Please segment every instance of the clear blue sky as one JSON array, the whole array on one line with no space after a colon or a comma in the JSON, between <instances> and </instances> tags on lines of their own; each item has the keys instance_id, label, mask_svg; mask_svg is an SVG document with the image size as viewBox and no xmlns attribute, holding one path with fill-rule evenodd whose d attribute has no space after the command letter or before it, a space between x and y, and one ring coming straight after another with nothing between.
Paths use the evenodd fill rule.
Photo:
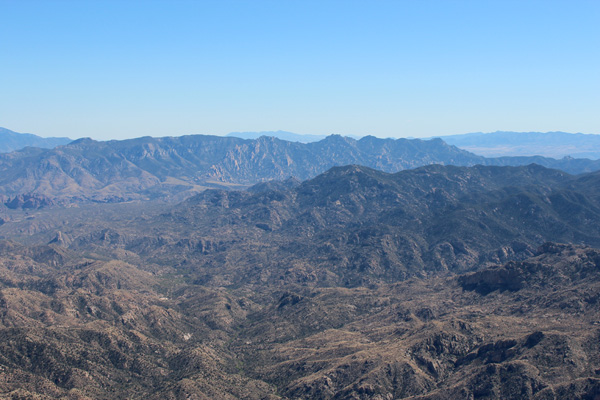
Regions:
<instances>
[{"instance_id":1,"label":"clear blue sky","mask_svg":"<svg viewBox=\"0 0 600 400\"><path fill-rule=\"evenodd\" d=\"M0 0L0 127L47 136L92 137L99 140L128 138L146 135L223 134L233 131L285 130L309 134L371 134L382 137L416 137L496 130L600 133L600 1L453 0L341 1L280 0L216 1L58 1Z\"/></svg>"}]
</instances>

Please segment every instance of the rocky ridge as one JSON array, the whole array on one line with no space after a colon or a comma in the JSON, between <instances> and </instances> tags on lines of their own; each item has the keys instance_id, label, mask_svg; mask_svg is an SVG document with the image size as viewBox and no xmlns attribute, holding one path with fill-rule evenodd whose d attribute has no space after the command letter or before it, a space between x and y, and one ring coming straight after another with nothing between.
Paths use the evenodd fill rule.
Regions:
<instances>
[{"instance_id":1,"label":"rocky ridge","mask_svg":"<svg viewBox=\"0 0 600 400\"><path fill-rule=\"evenodd\" d=\"M231 137L193 135L178 137L152 138L148 137L119 141L98 142L90 139L79 139L67 145L51 149L28 148L16 152L0 155L0 190L4 196L45 196L57 203L66 204L84 202L122 202L134 200L165 199L175 202L208 188L237 188L271 180L282 180L292 177L302 180L314 177L335 166L358 164L388 172L394 172L430 164L459 165L525 165L535 163L571 173L589 172L600 169L600 162L583 159L568 159L558 160L541 157L508 157L488 159L448 145L440 139L426 141L415 139L380 139L370 136L357 140L334 135L313 143L289 142L270 137L248 140Z\"/></svg>"}]
</instances>

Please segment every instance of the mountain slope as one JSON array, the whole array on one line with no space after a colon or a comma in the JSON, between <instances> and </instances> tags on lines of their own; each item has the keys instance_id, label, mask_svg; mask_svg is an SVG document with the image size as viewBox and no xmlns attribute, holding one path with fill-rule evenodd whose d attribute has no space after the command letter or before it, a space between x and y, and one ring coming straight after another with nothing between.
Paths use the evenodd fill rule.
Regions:
<instances>
[{"instance_id":1,"label":"mountain slope","mask_svg":"<svg viewBox=\"0 0 600 400\"><path fill-rule=\"evenodd\" d=\"M458 273L484 267L490 264L531 257L535 248L546 241L569 242L600 247L600 177L598 173L576 176L534 165L522 167L460 167L432 165L390 174L359 166L338 167L300 184L292 180L281 184L260 184L248 191L208 190L176 206L157 206L153 214L137 215L147 208L140 204L123 205L110 216L98 206L77 212L77 224L63 224L69 213L49 210L19 221L9 221L0 227L0 235L11 236L20 232L29 238L49 242L60 232L69 239L67 246L74 251L89 252L129 262L143 260L180 269L201 284L234 287L243 283L259 286L263 284L355 287L404 280L411 277Z\"/></svg>"},{"instance_id":2,"label":"mountain slope","mask_svg":"<svg viewBox=\"0 0 600 400\"><path fill-rule=\"evenodd\" d=\"M124 262L86 259L51 246L31 248L0 241L0 394L3 398L154 399L220 398L227 399L366 399L383 398L435 400L460 398L551 399L593 398L600 393L600 340L598 301L600 297L600 251L580 246L545 244L529 259L456 277L420 279L368 288L313 288L291 285L281 288L266 285L262 290L211 288L152 273ZM525 283L518 287L499 285L490 288L489 282L501 282L507 271L513 271ZM60 261L47 255L61 254ZM484 283L486 291L476 290Z\"/></svg>"},{"instance_id":3,"label":"mountain slope","mask_svg":"<svg viewBox=\"0 0 600 400\"><path fill-rule=\"evenodd\" d=\"M203 250L180 248L175 256L168 243L150 250L156 260L170 253L171 261L192 263L200 275L207 273L216 265L221 265L222 279L232 282L286 281L314 285L354 286L380 282L388 282L435 273L464 271L489 263L530 256L535 247L548 240L600 246L600 203L588 181L584 184L568 174L532 165L527 167L453 167L432 166L391 174L355 166L335 168L290 190L259 193L208 191L190 199L152 223L161 225L163 235L168 235L170 225L177 234L198 241L206 240ZM253 275L255 264L273 267L269 278ZM137 253L136 246L124 246Z\"/></svg>"},{"instance_id":4,"label":"mountain slope","mask_svg":"<svg viewBox=\"0 0 600 400\"><path fill-rule=\"evenodd\" d=\"M240 340L258 341L253 347L260 350L247 359L256 376L276 384L287 398L430 399L480 398L489 399L548 399L593 398L600 393L600 381L598 377L599 331L594 322L598 315L596 303L599 292L600 252L591 249L548 244L526 261L514 264L514 268L527 270L529 264L539 266L535 282L560 281L561 285L527 286L516 291L496 290L483 295L462 287L463 275L457 278L418 280L368 290L361 288L350 290L301 290L282 296L279 302L253 316L253 322ZM480 272L490 274L503 266ZM587 275L578 274L582 269Z\"/></svg>"}]
</instances>

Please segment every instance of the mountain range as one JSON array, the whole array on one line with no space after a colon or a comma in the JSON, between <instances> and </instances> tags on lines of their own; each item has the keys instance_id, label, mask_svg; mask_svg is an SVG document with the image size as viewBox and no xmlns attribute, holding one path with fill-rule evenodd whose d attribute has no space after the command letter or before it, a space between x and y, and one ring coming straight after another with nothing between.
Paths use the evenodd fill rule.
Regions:
<instances>
[{"instance_id":1,"label":"mountain range","mask_svg":"<svg viewBox=\"0 0 600 400\"><path fill-rule=\"evenodd\" d=\"M50 137L46 138L31 134L14 132L5 128L0 128L0 153L6 153L22 149L26 147L53 148L60 145L64 145L69 143L73 140L65 137Z\"/></svg>"},{"instance_id":2,"label":"mountain range","mask_svg":"<svg viewBox=\"0 0 600 400\"><path fill-rule=\"evenodd\" d=\"M137 222L128 220L123 228L118 221L100 225L86 235L57 228L72 239L68 248L114 257L122 250L136 254L144 260L186 268L191 264L197 280L208 286L251 284L277 285L281 283L352 287L400 281L409 278L469 271L484 266L533 256L536 248L547 241L570 243L600 247L600 173L576 176L534 165L522 167L460 167L433 165L391 174L359 166L336 167L304 183L291 181L283 188L243 191L207 190L150 219ZM26 220L27 231L33 234L37 220ZM268 276L259 272L269 269Z\"/></svg>"},{"instance_id":3,"label":"mountain range","mask_svg":"<svg viewBox=\"0 0 600 400\"><path fill-rule=\"evenodd\" d=\"M600 135L594 134L570 133L557 131L553 132L525 132L497 131L496 132L486 133L480 132L454 135L434 136L443 140L447 143L481 156L490 157L539 156L554 158L572 157L577 158L587 158L595 160L600 159ZM250 139L257 139L262 136L270 136L283 140L306 143L314 142L324 139L326 135L310 135L300 134L284 131L269 131L267 132L231 132L228 136ZM349 136L357 140L361 138L356 136Z\"/></svg>"},{"instance_id":4,"label":"mountain range","mask_svg":"<svg viewBox=\"0 0 600 400\"><path fill-rule=\"evenodd\" d=\"M454 135L434 136L443 140L447 143L481 156L490 157L540 156L554 158L572 157L577 158L587 158L595 160L600 159L600 135L594 134L570 133L557 131L553 132L525 132L497 131L496 132L486 133L480 132ZM300 134L284 131L269 131L267 132L231 132L228 136L250 139L257 139L262 136L270 136L283 140L306 143L314 142L324 139L326 135L312 135ZM358 140L362 137L350 136L354 139Z\"/></svg>"},{"instance_id":5,"label":"mountain range","mask_svg":"<svg viewBox=\"0 0 600 400\"><path fill-rule=\"evenodd\" d=\"M440 139L425 140L413 139L380 139L370 136L357 140L335 135L314 143L289 142L270 137L248 140L231 137L193 135L189 136L157 138L145 137L131 140L100 142L89 139L80 139L53 149L28 148L10 153L0 154L0 192L4 196L2 202L8 205L39 204L89 201L114 202L144 199L163 199L177 201L210 187L243 187L270 180L282 180L292 177L302 180L313 177L335 166L358 164L388 172L394 172L430 164L457 165L525 165L533 163L571 173L583 173L600 169L600 160L564 158L559 160L538 156L489 158L481 157L447 144Z\"/></svg>"},{"instance_id":6,"label":"mountain range","mask_svg":"<svg viewBox=\"0 0 600 400\"><path fill-rule=\"evenodd\" d=\"M485 158L439 140L380 139L370 136L358 140L334 135L307 144L264 136L254 139L194 135L101 142L84 138L49 149L30 147L0 155L0 399L246 399L289 400L311 399L410 400L491 399L565 400L600 398L600 160L574 158L518 157Z\"/></svg>"},{"instance_id":7,"label":"mountain range","mask_svg":"<svg viewBox=\"0 0 600 400\"><path fill-rule=\"evenodd\" d=\"M246 190L208 189L177 204L158 202L82 203L72 207L55 206L36 209L4 209L0 234L0 398L151 399L458 399L594 399L600 392L600 250L600 173L576 175L535 165L512 167L484 166L463 167L435 165L388 173L361 166L337 166L311 179L263 182Z\"/></svg>"},{"instance_id":8,"label":"mountain range","mask_svg":"<svg viewBox=\"0 0 600 400\"><path fill-rule=\"evenodd\" d=\"M436 136L431 138L440 138L449 144L481 156L490 157L539 156L554 158L572 157L577 158L587 158L595 160L600 158L600 135L594 134L571 133L561 132L521 132L497 131L489 133L480 132L454 135ZM0 153L13 151L28 147L53 148L60 145L68 144L73 139L65 138L43 138L35 135L17 133L4 128L0 128ZM225 136L246 139L258 139L263 136L273 137L282 140L293 142L308 143L317 142L325 139L327 135L300 134L280 130L278 131L244 132L231 132ZM359 141L363 136L344 135Z\"/></svg>"}]
</instances>

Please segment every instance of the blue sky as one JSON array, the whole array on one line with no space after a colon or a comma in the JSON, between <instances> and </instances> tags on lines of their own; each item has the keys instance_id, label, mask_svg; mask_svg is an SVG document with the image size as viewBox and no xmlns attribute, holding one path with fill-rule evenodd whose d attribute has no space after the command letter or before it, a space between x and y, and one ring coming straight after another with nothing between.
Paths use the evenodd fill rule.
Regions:
<instances>
[{"instance_id":1,"label":"blue sky","mask_svg":"<svg viewBox=\"0 0 600 400\"><path fill-rule=\"evenodd\" d=\"M308 134L370 134L382 137L419 137L496 130L600 133L600 1L505 0L317 1L227 1L56 1L0 0L0 127L47 136L90 137L101 140L191 134L224 134L234 131L262 131L283 130Z\"/></svg>"}]
</instances>

